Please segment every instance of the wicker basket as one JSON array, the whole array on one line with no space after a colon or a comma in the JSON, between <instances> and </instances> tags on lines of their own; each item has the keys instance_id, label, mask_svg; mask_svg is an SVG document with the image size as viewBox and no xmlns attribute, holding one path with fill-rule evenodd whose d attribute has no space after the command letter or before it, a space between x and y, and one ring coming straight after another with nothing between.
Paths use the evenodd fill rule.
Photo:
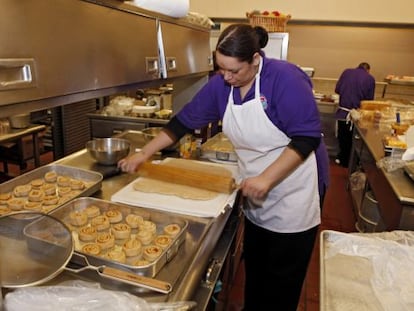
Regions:
<instances>
[{"instance_id":1,"label":"wicker basket","mask_svg":"<svg viewBox=\"0 0 414 311\"><path fill-rule=\"evenodd\" d=\"M288 22L291 18L291 15L283 16L274 17L276 16L258 15L251 15L247 13L248 14L246 14L249 20L250 25L255 26L260 26L267 30L269 32L286 32L286 27Z\"/></svg>"}]
</instances>

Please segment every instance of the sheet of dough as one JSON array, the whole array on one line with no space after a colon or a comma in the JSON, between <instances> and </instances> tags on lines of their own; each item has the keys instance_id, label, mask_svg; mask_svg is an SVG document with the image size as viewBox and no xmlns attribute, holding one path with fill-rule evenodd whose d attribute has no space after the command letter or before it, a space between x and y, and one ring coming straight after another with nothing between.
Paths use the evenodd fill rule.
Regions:
<instances>
[{"instance_id":1,"label":"sheet of dough","mask_svg":"<svg viewBox=\"0 0 414 311\"><path fill-rule=\"evenodd\" d=\"M189 186L171 183L153 179L145 178L139 178L133 185L134 190L149 193L156 193L166 195L172 195L180 197L185 199L200 200L210 200L216 198L219 193L211 191Z\"/></svg>"},{"instance_id":2,"label":"sheet of dough","mask_svg":"<svg viewBox=\"0 0 414 311\"><path fill-rule=\"evenodd\" d=\"M208 172L209 174L213 174L225 177L232 177L232 172L226 168L215 165L213 165L206 163L199 163L198 161L185 159L169 159L163 164L159 164L161 165L165 165L180 168L197 171L204 172Z\"/></svg>"}]
</instances>

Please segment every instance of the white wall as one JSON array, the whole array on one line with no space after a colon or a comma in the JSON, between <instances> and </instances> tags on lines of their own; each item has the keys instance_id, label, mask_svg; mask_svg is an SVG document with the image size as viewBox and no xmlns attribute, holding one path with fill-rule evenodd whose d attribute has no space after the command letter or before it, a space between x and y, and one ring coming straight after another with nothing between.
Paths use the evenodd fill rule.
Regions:
<instances>
[{"instance_id":1,"label":"white wall","mask_svg":"<svg viewBox=\"0 0 414 311\"><path fill-rule=\"evenodd\" d=\"M391 1L387 0L316 0L243 0L190 0L190 10L196 12L202 13L210 17L229 18L245 18L245 13L254 9L263 10L277 10L284 13L292 15L292 19L305 20L342 21L377 22L414 23L414 0L395 0Z\"/></svg>"}]
</instances>

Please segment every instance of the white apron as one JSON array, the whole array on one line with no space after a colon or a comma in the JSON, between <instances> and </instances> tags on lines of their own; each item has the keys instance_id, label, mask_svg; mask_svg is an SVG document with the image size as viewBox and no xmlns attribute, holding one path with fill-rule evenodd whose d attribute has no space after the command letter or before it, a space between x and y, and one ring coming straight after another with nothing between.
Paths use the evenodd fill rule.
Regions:
<instances>
[{"instance_id":1,"label":"white apron","mask_svg":"<svg viewBox=\"0 0 414 311\"><path fill-rule=\"evenodd\" d=\"M270 191L265 201L258 205L247 199L244 212L249 220L259 226L275 232L287 233L304 231L320 224L320 213L316 159L313 151L301 165L284 180ZM234 105L232 86L223 120L223 132L232 142L239 160L239 167L242 178L257 176L276 160L289 143L290 139L272 123L264 111L260 98L260 74L262 66L262 58L261 60L255 83L255 98L240 105Z\"/></svg>"}]
</instances>

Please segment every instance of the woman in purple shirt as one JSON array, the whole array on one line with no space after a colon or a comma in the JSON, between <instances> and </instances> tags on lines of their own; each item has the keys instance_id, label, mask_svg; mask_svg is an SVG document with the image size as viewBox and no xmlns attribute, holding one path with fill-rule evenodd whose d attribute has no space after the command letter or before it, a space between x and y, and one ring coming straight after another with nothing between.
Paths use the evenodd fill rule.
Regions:
<instances>
[{"instance_id":1,"label":"woman in purple shirt","mask_svg":"<svg viewBox=\"0 0 414 311\"><path fill-rule=\"evenodd\" d=\"M193 129L201 128L212 122L222 120L224 134L229 138L234 146L242 179L240 189L245 198L243 206L245 220L244 255L246 271L245 310L296 310L320 221L321 203L328 181L328 165L326 148L322 141L319 113L312 92L312 85L308 76L297 66L284 61L266 58L262 50L268 40L268 33L262 28L239 23L225 29L219 38L216 49L216 60L219 71L166 126L164 131L142 148L141 152L119 162L119 166L123 171L134 172L140 164L157 151L169 145Z\"/></svg>"}]
</instances>

